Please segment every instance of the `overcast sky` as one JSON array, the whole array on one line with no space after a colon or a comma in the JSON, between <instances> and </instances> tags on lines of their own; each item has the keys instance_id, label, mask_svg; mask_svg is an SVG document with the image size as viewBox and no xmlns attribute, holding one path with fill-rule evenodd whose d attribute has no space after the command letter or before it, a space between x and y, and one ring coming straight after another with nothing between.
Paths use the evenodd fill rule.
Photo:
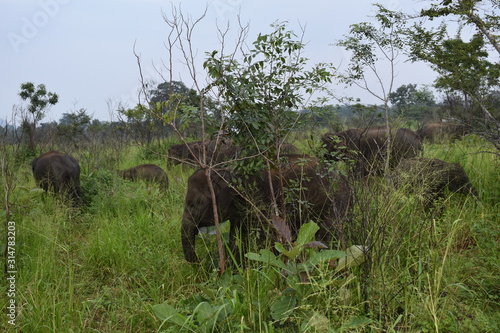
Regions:
<instances>
[{"instance_id":1,"label":"overcast sky","mask_svg":"<svg viewBox=\"0 0 500 333\"><path fill-rule=\"evenodd\" d=\"M139 87L139 72L133 52L134 44L141 57L146 79L160 82L160 77L153 68L162 68L162 63L168 60L165 43L169 29L163 19L162 12L169 16L172 3L168 1L150 0L108 0L104 1L88 0L1 0L0 8L0 119L11 119L13 105L23 103L18 95L22 83L30 81L36 84L45 83L47 90L59 94L59 103L51 108L43 122L59 120L63 114L84 108L96 119L110 120L109 102L115 106L119 101L131 107L137 103L137 91ZM197 51L197 61L200 75L204 75L201 65L207 52L219 49L217 25L224 26L229 22L233 32L238 30L236 19L239 13L242 21L250 24L249 44L254 41L257 34L271 32L270 24L278 20L290 22L289 28L299 33L301 24L305 26L305 55L312 63L332 62L337 66L348 63L347 54L333 44L347 33L351 24L366 21L373 21L374 0L338 1L313 0L213 0L205 2L197 0L173 1L173 5L181 4L182 13L197 18L207 9L207 14L194 33L192 44ZM395 88L407 83L432 84L435 75L426 64L407 64L401 58ZM380 0L379 3L390 9L411 12L421 5L420 1L410 1ZM375 103L373 99L361 91L352 89L346 90L336 87L336 95L359 97L366 103ZM188 83L191 79L179 60L174 63L175 79Z\"/></svg>"}]
</instances>

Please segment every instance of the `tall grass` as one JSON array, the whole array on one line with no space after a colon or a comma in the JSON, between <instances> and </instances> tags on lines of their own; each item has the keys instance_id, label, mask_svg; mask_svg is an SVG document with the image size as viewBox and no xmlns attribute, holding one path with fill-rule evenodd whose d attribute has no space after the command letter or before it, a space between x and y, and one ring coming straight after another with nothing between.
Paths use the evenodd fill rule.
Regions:
<instances>
[{"instance_id":1,"label":"tall grass","mask_svg":"<svg viewBox=\"0 0 500 333\"><path fill-rule=\"evenodd\" d=\"M500 184L499 161L493 154L484 154L484 143L476 137L471 136L450 145L426 145L424 155L462 164L479 194L480 200L456 194L445 197L442 211L423 213L415 195L392 189L383 179L358 187L354 221L347 229L355 243L369 246L366 263L336 274L330 264L321 265L305 279L302 275L285 275L273 266L251 262L245 267L235 267L220 278L212 265L218 261L208 254L216 255L213 239L206 235L198 239L197 253L204 259L201 265L189 265L184 261L180 241L180 226L187 180L193 169L179 165L167 170L170 180L170 190L164 193L154 186L121 180L110 170L86 167L81 181L89 206L79 211L40 191L36 191L28 163L19 168L19 182L11 198L14 220L17 226L16 236L18 272L16 281L18 314L14 328L3 317L0 321L0 330L7 332L120 332L195 331L201 327L206 331L253 332L325 332L329 330L345 331L470 332L492 332L500 330L500 271L499 248ZM122 168L144 163L156 163L165 168L165 162L134 147L120 164ZM151 307L160 304L169 305L187 320L185 328L156 316ZM8 299L2 296L1 306L5 313ZM205 323L194 328L194 323Z\"/></svg>"}]
</instances>

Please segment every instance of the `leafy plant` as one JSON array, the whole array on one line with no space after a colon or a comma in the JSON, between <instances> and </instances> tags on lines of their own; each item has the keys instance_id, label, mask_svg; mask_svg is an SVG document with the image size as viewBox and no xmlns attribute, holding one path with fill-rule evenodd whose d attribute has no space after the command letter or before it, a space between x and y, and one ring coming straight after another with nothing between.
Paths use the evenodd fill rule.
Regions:
<instances>
[{"instance_id":1,"label":"leafy plant","mask_svg":"<svg viewBox=\"0 0 500 333\"><path fill-rule=\"evenodd\" d=\"M331 82L333 66L329 64L318 64L310 70L306 70L307 59L301 55L305 44L292 31L287 30L286 23L278 22L272 25L274 31L269 34L259 34L251 50L243 54L241 63L235 60L235 55L227 55L214 51L209 54L204 66L213 80L212 86L220 90L224 109L228 116L228 127L236 144L244 147L248 156L258 153L266 156L274 162L278 160L280 147L292 130L299 128L301 120L305 114L296 112L306 105L306 96L310 96L316 91L324 89L324 84ZM243 161L242 166L253 171L263 164L252 164L255 159L251 161Z\"/></svg>"},{"instance_id":2,"label":"leafy plant","mask_svg":"<svg viewBox=\"0 0 500 333\"><path fill-rule=\"evenodd\" d=\"M162 321L162 325L171 324L186 331L199 332L210 332L265 328L269 331L279 328L294 327L300 326L302 331L324 327L334 329L331 321L324 315L331 310L325 305L331 297L333 292L337 292L337 298L345 297L345 290L354 279L352 275L344 276L346 271L362 263L365 249L355 246L345 252L337 250L328 250L316 251L325 245L312 240L319 228L314 222L308 222L301 227L296 241L292 245L290 237L286 239L288 245L276 243L277 254L265 248L256 253L246 254L252 268L244 269L240 267L237 274L227 271L215 284L211 282L198 286L202 293L185 300L180 308L172 307L168 301L152 307L154 314ZM353 316L339 327L339 331L364 326L372 321L364 317ZM283 226L282 231L288 232Z\"/></svg>"}]
</instances>

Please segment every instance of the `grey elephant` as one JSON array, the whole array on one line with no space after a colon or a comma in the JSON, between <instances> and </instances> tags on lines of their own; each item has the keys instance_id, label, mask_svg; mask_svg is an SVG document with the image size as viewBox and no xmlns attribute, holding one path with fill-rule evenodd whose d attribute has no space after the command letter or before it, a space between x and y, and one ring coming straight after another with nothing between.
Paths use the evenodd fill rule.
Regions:
<instances>
[{"instance_id":1,"label":"grey elephant","mask_svg":"<svg viewBox=\"0 0 500 333\"><path fill-rule=\"evenodd\" d=\"M466 125L457 123L450 123L442 122L440 123L433 123L425 125L422 129L417 130L417 134L421 139L423 141L429 141L430 143L439 142L452 142L468 134L469 131Z\"/></svg>"},{"instance_id":2,"label":"grey elephant","mask_svg":"<svg viewBox=\"0 0 500 333\"><path fill-rule=\"evenodd\" d=\"M169 180L167 175L163 169L157 165L153 164L143 164L135 167L124 170L120 170L117 172L122 178L134 181L141 180L148 182L153 182L159 184L162 189L167 190L169 185Z\"/></svg>"},{"instance_id":3,"label":"grey elephant","mask_svg":"<svg viewBox=\"0 0 500 333\"><path fill-rule=\"evenodd\" d=\"M259 225L257 221L261 215L253 213L255 205L261 208L264 215L269 218L273 209L269 206L273 197L277 198L277 205L280 209L284 207L286 212L286 220L294 235L302 223L312 220L316 220L320 228L315 238L328 244L337 231L341 230L343 225L349 218L352 206L352 192L345 178L338 175L328 175L322 174L317 159L310 158L305 162L303 157L291 157L283 167L282 178L275 169L269 173L263 171L252 177L243 177L236 172L225 169L212 169L211 178L216 200L220 222L230 220L229 244L233 254L236 249L236 239L238 230L242 236L242 244L247 239L249 230L252 226ZM214 225L214 216L212 206L212 202L205 170L199 169L189 179L182 221L181 237L185 260L189 262L197 262L198 258L195 252L195 240L200 228ZM280 182L282 182L287 193L280 192ZM234 187L236 183L242 184L242 187ZM270 186L268 179L273 180Z\"/></svg>"},{"instance_id":4,"label":"grey elephant","mask_svg":"<svg viewBox=\"0 0 500 333\"><path fill-rule=\"evenodd\" d=\"M56 151L51 151L41 155L32 161L32 170L36 183L39 186L47 192L52 192L58 194L63 194L76 205L84 204L81 198L80 177L80 167L78 161L70 155L61 153Z\"/></svg>"},{"instance_id":5,"label":"grey elephant","mask_svg":"<svg viewBox=\"0 0 500 333\"><path fill-rule=\"evenodd\" d=\"M193 164L197 164L197 160L202 161L203 155L203 149L205 149L207 158L206 163L218 164L229 161L236 156L241 150L238 146L234 145L230 139L225 138L219 141L215 140L210 140L200 141L178 144L171 146L168 152L170 158L169 163L174 165L182 162L183 161Z\"/></svg>"},{"instance_id":6,"label":"grey elephant","mask_svg":"<svg viewBox=\"0 0 500 333\"><path fill-rule=\"evenodd\" d=\"M401 162L397 167L389 176L391 183L397 187L411 192L420 194L423 200L424 206L427 209L434 207L434 203L439 199L444 197L446 188L451 192L466 194L471 194L478 199L478 194L476 190L472 185L463 167L457 163L449 163L438 159L422 158L412 158Z\"/></svg>"},{"instance_id":7,"label":"grey elephant","mask_svg":"<svg viewBox=\"0 0 500 333\"><path fill-rule=\"evenodd\" d=\"M421 141L415 132L406 128L401 128L388 131L386 126L378 126L380 127L357 128L353 128L340 132L333 132L325 133L321 138L323 145L327 152L326 158L330 160L343 160L354 161L353 170L356 175L363 176L380 173L384 167L384 162L386 161L388 137L391 136L391 140L390 159L389 164L391 168L395 167L401 160L419 155L422 150L422 145Z\"/></svg>"}]
</instances>

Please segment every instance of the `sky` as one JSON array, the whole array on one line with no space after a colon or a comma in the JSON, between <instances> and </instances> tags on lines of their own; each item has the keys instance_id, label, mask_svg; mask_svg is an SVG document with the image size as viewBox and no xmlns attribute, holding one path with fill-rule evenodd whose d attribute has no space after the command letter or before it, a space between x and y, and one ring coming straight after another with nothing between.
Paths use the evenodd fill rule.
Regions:
<instances>
[{"instance_id":1,"label":"sky","mask_svg":"<svg viewBox=\"0 0 500 333\"><path fill-rule=\"evenodd\" d=\"M165 44L170 30L164 20L164 15L171 17L172 6L179 8L186 17L197 19L206 11L206 15L193 31L192 44L196 54L196 72L201 82L205 76L202 66L206 52L220 49L219 29L230 26L229 40L234 40L238 31L238 18L250 27L246 44L251 44L259 33L272 33L271 23L278 21L289 21L288 28L300 35L300 26L305 27L304 39L306 43L304 56L312 63L331 62L340 70L348 63L348 53L334 44L349 32L349 25L361 22L374 22L374 0L338 1L310 0L210 0L206 2L195 0L174 1L146 0L108 0L104 1L88 0L1 0L0 5L0 118L11 121L14 105L24 105L18 94L22 83L45 84L47 90L59 94L59 102L50 108L42 122L59 121L63 114L85 109L90 116L102 120L116 120L115 110L119 103L131 108L138 103L137 94L140 84L140 76L134 49L140 57L144 77L149 81L160 83L166 74L165 67L169 59ZM421 86L433 83L435 75L428 65L419 63L407 63L403 58L398 62L395 88L411 83ZM391 10L401 10L411 13L418 9L422 2L414 0L378 0L380 4ZM365 103L379 103L365 92L358 89L336 86L332 88L337 96L348 96L359 98ZM180 80L191 86L192 80L178 52L174 57L172 72L175 80Z\"/></svg>"}]
</instances>

